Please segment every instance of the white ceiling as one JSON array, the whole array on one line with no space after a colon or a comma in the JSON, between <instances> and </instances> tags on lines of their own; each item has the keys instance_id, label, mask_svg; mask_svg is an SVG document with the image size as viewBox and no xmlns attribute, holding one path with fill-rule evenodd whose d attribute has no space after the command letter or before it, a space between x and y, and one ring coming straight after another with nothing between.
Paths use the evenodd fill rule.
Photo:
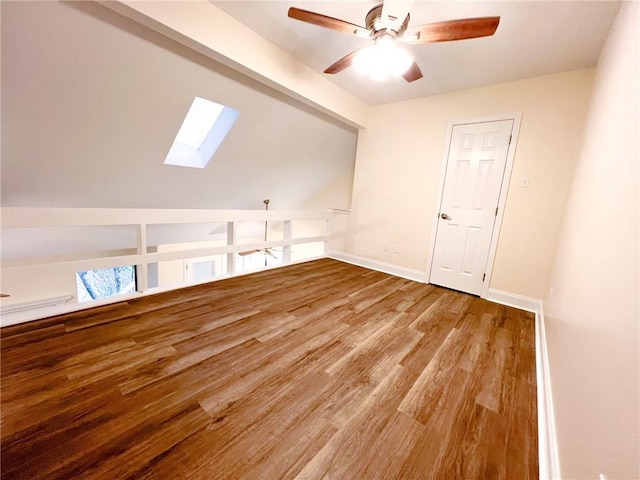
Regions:
<instances>
[{"instance_id":1,"label":"white ceiling","mask_svg":"<svg viewBox=\"0 0 640 480\"><path fill-rule=\"evenodd\" d=\"M407 47L423 71L424 78L409 84L400 78L384 82L376 82L364 79L351 69L327 77L346 91L370 105L394 102L464 89L594 66L620 4L615 1L416 1L411 8L411 26L452 19L499 15L501 19L497 32L492 37ZM299 0L295 1L211 1L219 8L319 73L347 53L366 45L371 41L287 18L287 11L290 5L362 25L367 12L379 2L373 1L332 1L324 2Z\"/></svg>"}]
</instances>

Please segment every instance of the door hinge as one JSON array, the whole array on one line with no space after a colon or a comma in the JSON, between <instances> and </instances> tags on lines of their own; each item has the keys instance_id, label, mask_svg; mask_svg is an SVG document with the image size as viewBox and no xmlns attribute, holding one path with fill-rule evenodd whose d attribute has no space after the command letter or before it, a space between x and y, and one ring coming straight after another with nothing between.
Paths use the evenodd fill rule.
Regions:
<instances>
[{"instance_id":1,"label":"door hinge","mask_svg":"<svg viewBox=\"0 0 640 480\"><path fill-rule=\"evenodd\" d=\"M496 217L498 213L498 208L500 207L496 207L495 214Z\"/></svg>"},{"instance_id":2,"label":"door hinge","mask_svg":"<svg viewBox=\"0 0 640 480\"><path fill-rule=\"evenodd\" d=\"M485 281L486 273L484 273L482 279L483 283Z\"/></svg>"},{"instance_id":3,"label":"door hinge","mask_svg":"<svg viewBox=\"0 0 640 480\"><path fill-rule=\"evenodd\" d=\"M509 138L509 146L511 144L512 140L512 133Z\"/></svg>"}]
</instances>

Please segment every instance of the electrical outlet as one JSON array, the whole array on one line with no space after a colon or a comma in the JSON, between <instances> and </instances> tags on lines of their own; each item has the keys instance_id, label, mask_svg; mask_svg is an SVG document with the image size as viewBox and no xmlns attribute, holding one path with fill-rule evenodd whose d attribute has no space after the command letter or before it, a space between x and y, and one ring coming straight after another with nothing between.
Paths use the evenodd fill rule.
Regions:
<instances>
[{"instance_id":1,"label":"electrical outlet","mask_svg":"<svg viewBox=\"0 0 640 480\"><path fill-rule=\"evenodd\" d=\"M398 244L396 244L394 248L394 252L397 254L401 253L400 252L400 248L402 247Z\"/></svg>"},{"instance_id":2,"label":"electrical outlet","mask_svg":"<svg viewBox=\"0 0 640 480\"><path fill-rule=\"evenodd\" d=\"M383 248L382 248L385 252L389 250L389 245L388 243L384 243L383 246Z\"/></svg>"}]
</instances>

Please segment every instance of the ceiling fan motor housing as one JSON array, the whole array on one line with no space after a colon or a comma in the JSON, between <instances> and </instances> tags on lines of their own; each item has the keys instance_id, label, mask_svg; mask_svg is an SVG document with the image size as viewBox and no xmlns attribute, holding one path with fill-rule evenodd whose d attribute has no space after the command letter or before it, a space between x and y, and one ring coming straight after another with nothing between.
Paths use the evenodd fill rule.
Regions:
<instances>
[{"instance_id":1,"label":"ceiling fan motor housing","mask_svg":"<svg viewBox=\"0 0 640 480\"><path fill-rule=\"evenodd\" d=\"M397 30L384 28L382 22L382 16L383 4L380 4L370 10L367 14L365 20L366 28L370 30L374 39L380 34L387 33L394 35L396 37L400 37L407 29L410 19L410 15L408 14Z\"/></svg>"}]
</instances>

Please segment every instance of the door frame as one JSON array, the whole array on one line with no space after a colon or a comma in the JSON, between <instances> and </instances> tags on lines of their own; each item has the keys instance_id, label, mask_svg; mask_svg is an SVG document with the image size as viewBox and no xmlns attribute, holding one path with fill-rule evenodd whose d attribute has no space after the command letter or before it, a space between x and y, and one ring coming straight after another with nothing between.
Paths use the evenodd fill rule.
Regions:
<instances>
[{"instance_id":1,"label":"door frame","mask_svg":"<svg viewBox=\"0 0 640 480\"><path fill-rule=\"evenodd\" d=\"M480 297L485 299L488 293L498 241L501 226L505 209L507 196L511 178L512 170L520 129L522 117L522 112L507 114L501 114L448 121L445 137L443 155L438 183L438 189L434 207L434 216L431 230L426 269L426 282L430 282L431 273L435 247L437 229L439 224L439 215L444 187L447 165L452 138L453 128L460 125L483 123L506 120L513 120L513 125L511 142L508 148L507 157L504 174L502 180L498 202L498 214L494 223L485 274L487 274L482 286Z\"/></svg>"}]
</instances>

